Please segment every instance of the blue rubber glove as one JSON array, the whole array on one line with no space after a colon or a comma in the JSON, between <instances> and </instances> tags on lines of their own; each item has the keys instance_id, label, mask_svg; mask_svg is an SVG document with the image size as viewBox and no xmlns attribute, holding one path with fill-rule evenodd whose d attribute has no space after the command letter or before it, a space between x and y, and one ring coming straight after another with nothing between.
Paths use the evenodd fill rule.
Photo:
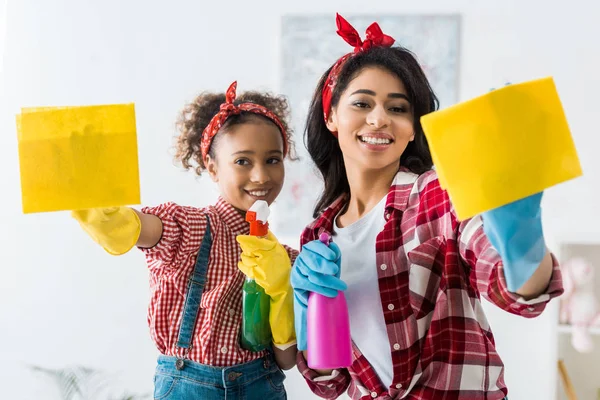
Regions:
<instances>
[{"instance_id":1,"label":"blue rubber glove","mask_svg":"<svg viewBox=\"0 0 600 400\"><path fill-rule=\"evenodd\" d=\"M532 275L538 267L545 255L547 250L546 244L543 236L540 206L543 192L533 195L486 212L482 214L484 231L493 246L497 250L503 261L504 271L508 289L513 292L520 288Z\"/></svg>"},{"instance_id":2,"label":"blue rubber glove","mask_svg":"<svg viewBox=\"0 0 600 400\"><path fill-rule=\"evenodd\" d=\"M328 246L317 239L304 245L294 263L291 274L291 285L294 290L294 309L297 346L298 350L306 350L307 346L306 338L307 308L309 292L314 292L329 297L336 297L338 290L346 290L347 286L340 278L341 253L339 247L333 242Z\"/></svg>"}]
</instances>

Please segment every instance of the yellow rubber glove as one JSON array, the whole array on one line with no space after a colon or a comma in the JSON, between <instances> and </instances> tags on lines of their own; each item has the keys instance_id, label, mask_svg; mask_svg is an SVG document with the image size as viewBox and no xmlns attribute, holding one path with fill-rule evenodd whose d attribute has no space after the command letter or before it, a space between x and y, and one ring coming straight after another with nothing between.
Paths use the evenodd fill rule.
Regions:
<instances>
[{"instance_id":1,"label":"yellow rubber glove","mask_svg":"<svg viewBox=\"0 0 600 400\"><path fill-rule=\"evenodd\" d=\"M291 262L287 252L274 235L269 231L266 238L247 235L240 235L236 238L242 249L241 260L238 264L239 269L248 277L254 279L271 299L269 320L273 337L273 343L278 347L284 349L295 343L294 317L293 308L293 290L290 283Z\"/></svg>"},{"instance_id":2,"label":"yellow rubber glove","mask_svg":"<svg viewBox=\"0 0 600 400\"><path fill-rule=\"evenodd\" d=\"M99 244L109 253L113 255L120 255L125 253L131 249L136 243L139 237L141 230L141 223L139 218L135 211L128 207L113 207L109 208L98 208L72 211L71 215L78 221L81 226L93 240Z\"/></svg>"}]
</instances>

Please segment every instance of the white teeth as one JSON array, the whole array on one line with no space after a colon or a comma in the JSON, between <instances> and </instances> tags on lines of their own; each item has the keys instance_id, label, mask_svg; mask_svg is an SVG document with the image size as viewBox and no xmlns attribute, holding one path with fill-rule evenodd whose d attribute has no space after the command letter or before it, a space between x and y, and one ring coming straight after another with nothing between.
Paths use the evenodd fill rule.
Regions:
<instances>
[{"instance_id":1,"label":"white teeth","mask_svg":"<svg viewBox=\"0 0 600 400\"><path fill-rule=\"evenodd\" d=\"M384 138L364 137L361 136L360 139L363 142L371 144L379 145L383 144L387 144L391 143L391 140L389 139Z\"/></svg>"},{"instance_id":2,"label":"white teeth","mask_svg":"<svg viewBox=\"0 0 600 400\"><path fill-rule=\"evenodd\" d=\"M260 197L264 196L269 192L266 190L262 190L264 191L249 191L248 193L253 196Z\"/></svg>"}]
</instances>

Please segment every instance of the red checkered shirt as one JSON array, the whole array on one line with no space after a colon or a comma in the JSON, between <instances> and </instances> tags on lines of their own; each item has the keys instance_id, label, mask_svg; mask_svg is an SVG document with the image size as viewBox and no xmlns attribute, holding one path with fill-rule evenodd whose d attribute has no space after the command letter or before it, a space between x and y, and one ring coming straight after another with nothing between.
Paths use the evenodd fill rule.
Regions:
<instances>
[{"instance_id":1,"label":"red checkered shirt","mask_svg":"<svg viewBox=\"0 0 600 400\"><path fill-rule=\"evenodd\" d=\"M503 399L507 394L503 364L495 348L494 339L481 305L481 295L507 312L530 318L540 315L549 300L563 292L561 274L555 257L552 277L546 292L537 298L527 301L507 289L501 259L484 234L480 216L459 223L446 192L440 188L435 171L429 171L419 176L401 169L387 195L385 214L386 223L376 242L376 257L380 294L393 362L393 382L389 388L383 386L375 371L357 347L353 345L353 364L347 369L334 371L332 379L319 380L316 372L308 368L302 353L298 352L297 365L313 392L323 398L335 399L347 390L351 399L490 399ZM320 233L332 231L334 219L346 202L342 196L302 233L301 244L317 239Z\"/></svg>"},{"instance_id":2,"label":"red checkered shirt","mask_svg":"<svg viewBox=\"0 0 600 400\"><path fill-rule=\"evenodd\" d=\"M243 216L220 197L216 204L202 209L169 203L143 208L142 212L158 216L164 225L161 240L151 249L141 249L145 253L150 273L150 284L151 298L148 310L148 321L151 335L160 353L171 356L184 356L184 350L176 346L181 322L188 279L192 272L206 227L206 216L208 216L213 240L205 285L193 337L192 348L186 358L199 363L215 366L231 366L251 361L264 356L264 352L253 352L242 349L238 343L242 317L242 286L246 277L237 267L241 252L235 236L249 233L249 227ZM298 252L287 247L292 263Z\"/></svg>"}]
</instances>

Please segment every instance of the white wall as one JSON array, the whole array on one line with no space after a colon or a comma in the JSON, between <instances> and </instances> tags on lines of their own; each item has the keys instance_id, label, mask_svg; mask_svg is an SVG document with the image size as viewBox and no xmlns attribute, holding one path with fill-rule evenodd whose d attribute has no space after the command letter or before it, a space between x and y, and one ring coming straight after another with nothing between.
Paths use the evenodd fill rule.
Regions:
<instances>
[{"instance_id":1,"label":"white wall","mask_svg":"<svg viewBox=\"0 0 600 400\"><path fill-rule=\"evenodd\" d=\"M336 11L348 16L364 11L366 2L357 0L307 1L287 4L279 1L249 2L244 1L208 2L175 0L165 1L9 0L5 59L0 122L0 196L3 214L0 232L0 381L3 399L49 399L40 383L28 373L27 364L57 367L75 363L121 372L124 384L133 391L151 391L155 352L146 328L147 276L141 255L135 252L119 258L109 257L86 237L66 213L22 215L14 116L21 106L93 104L135 102L138 126L142 199L146 205L171 200L187 204L205 204L216 199L214 188L173 167L169 151L176 112L200 90L222 90L236 78L241 88L278 89L280 15L287 13L330 13L332 30ZM582 161L585 177L549 190L544 199L546 228L549 242L574 241L600 241L600 217L591 211L598 206L600 163L596 153L600 145L596 115L600 106L600 57L598 51L600 5L596 2L532 0L476 1L429 0L425 2L383 1L369 3L369 13L459 13L463 15L460 71L460 100L469 99L507 81L515 82L550 75L555 77ZM511 400L553 398L555 385L554 310L534 321L521 320L488 307L500 351L506 363ZM310 397L299 375L293 371L287 384L291 399L306 399ZM249 37L257 38L256 44L250 44Z\"/></svg>"}]
</instances>

